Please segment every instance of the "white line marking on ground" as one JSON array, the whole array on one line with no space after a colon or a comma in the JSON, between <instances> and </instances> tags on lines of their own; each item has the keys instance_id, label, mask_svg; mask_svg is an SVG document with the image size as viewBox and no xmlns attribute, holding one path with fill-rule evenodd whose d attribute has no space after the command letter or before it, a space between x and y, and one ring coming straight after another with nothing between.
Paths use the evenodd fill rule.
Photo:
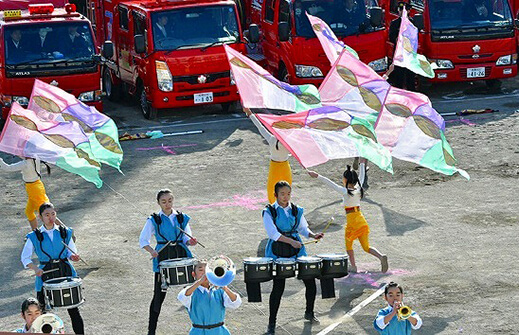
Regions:
<instances>
[{"instance_id":1,"label":"white line marking on ground","mask_svg":"<svg viewBox=\"0 0 519 335\"><path fill-rule=\"evenodd\" d=\"M385 288L387 284L385 284L381 287L374 293L351 310L346 313L339 321L332 324L317 334L318 335L325 335L329 333L342 323L347 319L350 318L364 307L370 303L382 294L384 293Z\"/></svg>"},{"instance_id":2,"label":"white line marking on ground","mask_svg":"<svg viewBox=\"0 0 519 335\"><path fill-rule=\"evenodd\" d=\"M244 117L241 118L231 118L227 119L217 120L198 122L186 123L182 123L167 125L163 125L144 127L133 128L127 127L122 127L118 130L133 131L156 129L160 129L171 128L198 125L228 122L237 121L241 121L248 120L248 118Z\"/></svg>"}]
</instances>

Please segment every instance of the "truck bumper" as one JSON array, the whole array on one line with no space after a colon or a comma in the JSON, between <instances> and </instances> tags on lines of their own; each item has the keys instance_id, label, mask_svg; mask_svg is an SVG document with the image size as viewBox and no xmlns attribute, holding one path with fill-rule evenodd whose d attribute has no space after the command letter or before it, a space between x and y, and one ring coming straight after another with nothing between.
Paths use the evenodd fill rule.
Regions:
<instances>
[{"instance_id":1,"label":"truck bumper","mask_svg":"<svg viewBox=\"0 0 519 335\"><path fill-rule=\"evenodd\" d=\"M432 82L454 82L471 81L484 80L508 78L513 77L517 75L517 64L514 64L506 66L496 66L495 64L485 63L479 63L481 64L459 65L455 65L455 69L436 69L434 78L429 80ZM477 68L485 68L485 76L469 77L468 74L469 69L474 69Z\"/></svg>"},{"instance_id":2,"label":"truck bumper","mask_svg":"<svg viewBox=\"0 0 519 335\"><path fill-rule=\"evenodd\" d=\"M240 100L239 96L237 86L234 85L230 86L214 88L209 88L204 90L196 91L166 92L155 90L151 93L151 99L152 107L159 109L186 107L211 104L219 104L232 102ZM194 95L200 93L209 93L209 92L213 93L213 101L209 103L194 103Z\"/></svg>"}]
</instances>

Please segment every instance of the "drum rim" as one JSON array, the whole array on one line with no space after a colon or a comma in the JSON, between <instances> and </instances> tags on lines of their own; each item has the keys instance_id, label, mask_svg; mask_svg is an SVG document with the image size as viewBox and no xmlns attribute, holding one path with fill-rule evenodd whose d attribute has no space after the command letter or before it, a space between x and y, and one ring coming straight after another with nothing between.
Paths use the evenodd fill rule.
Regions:
<instances>
[{"instance_id":1,"label":"drum rim","mask_svg":"<svg viewBox=\"0 0 519 335\"><path fill-rule=\"evenodd\" d=\"M61 277L49 279L47 281L43 282L43 288L47 287L57 289L76 287L81 286L82 284L82 279L79 277L74 277L71 276L67 277ZM66 283L75 284L73 285L63 286L62 284L65 282ZM51 281L56 281L58 280L62 280L60 282L52 283L48 283ZM67 279L71 279L70 281Z\"/></svg>"},{"instance_id":2,"label":"drum rim","mask_svg":"<svg viewBox=\"0 0 519 335\"><path fill-rule=\"evenodd\" d=\"M331 253L327 254L318 254L315 256L324 260L339 260L348 259L348 255L344 253Z\"/></svg>"},{"instance_id":3,"label":"drum rim","mask_svg":"<svg viewBox=\"0 0 519 335\"><path fill-rule=\"evenodd\" d=\"M160 262L159 263L159 267L171 268L172 267L167 267L164 265L171 264L175 264L183 266L196 264L196 259L193 257L186 257L182 258L179 258L164 260Z\"/></svg>"},{"instance_id":4,"label":"drum rim","mask_svg":"<svg viewBox=\"0 0 519 335\"><path fill-rule=\"evenodd\" d=\"M293 258L278 258L273 262L276 264L282 265L293 264L295 265L296 264L296 260Z\"/></svg>"},{"instance_id":5,"label":"drum rim","mask_svg":"<svg viewBox=\"0 0 519 335\"><path fill-rule=\"evenodd\" d=\"M312 256L301 256L296 259L296 262L307 263L317 263L322 262L322 259L320 257Z\"/></svg>"},{"instance_id":6,"label":"drum rim","mask_svg":"<svg viewBox=\"0 0 519 335\"><path fill-rule=\"evenodd\" d=\"M79 303L71 305L63 306L56 306L50 305L51 307L51 309L72 309L81 306L85 301L85 299L83 297L82 299Z\"/></svg>"},{"instance_id":7,"label":"drum rim","mask_svg":"<svg viewBox=\"0 0 519 335\"><path fill-rule=\"evenodd\" d=\"M264 265L268 264L272 264L274 261L274 259L270 257L248 257L243 260L244 265L245 264ZM264 262L257 262L260 260L264 260ZM254 259L257 261L248 260L250 259Z\"/></svg>"}]
</instances>

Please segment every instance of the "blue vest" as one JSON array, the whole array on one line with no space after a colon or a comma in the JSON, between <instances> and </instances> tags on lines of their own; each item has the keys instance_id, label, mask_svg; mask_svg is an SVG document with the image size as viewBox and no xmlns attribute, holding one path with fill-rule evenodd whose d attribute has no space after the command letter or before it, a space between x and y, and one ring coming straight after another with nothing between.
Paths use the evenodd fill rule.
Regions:
<instances>
[{"instance_id":1,"label":"blue vest","mask_svg":"<svg viewBox=\"0 0 519 335\"><path fill-rule=\"evenodd\" d=\"M43 268L46 264L41 264L51 260L49 256L54 260L67 258L67 248L62 243L63 240L58 229L53 230L53 240L51 241L47 233L42 231L43 240L40 244L35 232L32 232L27 235L27 238L30 239L34 247L34 252L37 256L40 263L38 268ZM41 291L43 286L43 281L41 277L36 277L35 284L35 288L37 292ZM67 234L64 242L68 245L72 236L72 229L66 227ZM72 277L77 277L76 271L72 264L67 259L66 263L70 265L72 272Z\"/></svg>"},{"instance_id":2,"label":"blue vest","mask_svg":"<svg viewBox=\"0 0 519 335\"><path fill-rule=\"evenodd\" d=\"M376 323L376 319L374 322L374 327L380 334L385 335L410 335L412 331L411 323L409 320L405 320L399 321L396 314L384 329L380 329ZM377 318L381 316L385 316L391 313L391 309L388 305L388 307L379 310ZM412 312L411 316L415 316L417 312Z\"/></svg>"},{"instance_id":3,"label":"blue vest","mask_svg":"<svg viewBox=\"0 0 519 335\"><path fill-rule=\"evenodd\" d=\"M290 232L294 230L292 237L302 243L299 233L295 229L296 221L293 215L290 209L288 218L284 210L281 206L276 207L277 216L275 221L278 231L285 232ZM265 257L270 257L274 259L280 258L274 254L272 251L272 246L273 240L269 239L266 246L265 253ZM298 221L299 223L303 215L304 209L301 207L297 206L298 211L297 213ZM307 255L305 248L303 245L299 252L295 257L299 257ZM263 211L262 215L272 215L266 207Z\"/></svg>"},{"instance_id":4,"label":"blue vest","mask_svg":"<svg viewBox=\"0 0 519 335\"><path fill-rule=\"evenodd\" d=\"M192 323L199 325L212 325L224 322L225 316L224 297L223 299L224 291L221 289L210 289L208 293L197 288L192 294L190 310L188 312ZM191 335L230 335L229 330L224 326L220 326L220 327L209 329L196 328L192 327L189 333Z\"/></svg>"},{"instance_id":5,"label":"blue vest","mask_svg":"<svg viewBox=\"0 0 519 335\"><path fill-rule=\"evenodd\" d=\"M175 242L186 250L187 257L192 257L191 253L187 246L183 242L184 234L177 229L180 225L180 227L184 231L190 219L189 215L182 214L184 219L181 225L178 222L175 215L172 223L170 218L162 213L160 215L162 222L159 227L153 218L154 217L149 217L152 223L155 230L155 236L157 243L155 250L157 251L161 248L169 241ZM159 273L159 264L158 257L153 259L153 271Z\"/></svg>"}]
</instances>

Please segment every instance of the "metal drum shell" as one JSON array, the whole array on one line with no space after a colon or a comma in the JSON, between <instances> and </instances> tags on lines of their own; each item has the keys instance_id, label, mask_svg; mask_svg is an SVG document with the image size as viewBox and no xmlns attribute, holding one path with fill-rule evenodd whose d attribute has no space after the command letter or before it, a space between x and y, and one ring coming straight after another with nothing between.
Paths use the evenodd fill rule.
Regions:
<instances>
[{"instance_id":1,"label":"metal drum shell","mask_svg":"<svg viewBox=\"0 0 519 335\"><path fill-rule=\"evenodd\" d=\"M348 255L339 253L337 254L319 254L316 256L322 259L321 278L340 278L344 277L348 275Z\"/></svg>"},{"instance_id":2,"label":"metal drum shell","mask_svg":"<svg viewBox=\"0 0 519 335\"><path fill-rule=\"evenodd\" d=\"M291 278L296 276L296 263L295 259L291 258L279 258L274 261L276 274L273 276L277 279L286 278Z\"/></svg>"},{"instance_id":3,"label":"metal drum shell","mask_svg":"<svg viewBox=\"0 0 519 335\"><path fill-rule=\"evenodd\" d=\"M322 260L317 257L307 256L303 256L296 259L298 273L297 274L297 279L313 279L321 277Z\"/></svg>"},{"instance_id":4,"label":"metal drum shell","mask_svg":"<svg viewBox=\"0 0 519 335\"><path fill-rule=\"evenodd\" d=\"M181 258L165 260L159 263L159 270L161 275L163 288L171 286L184 285L195 282L195 278L193 276L194 269L196 264L196 259L191 257L187 257L185 258Z\"/></svg>"},{"instance_id":5,"label":"metal drum shell","mask_svg":"<svg viewBox=\"0 0 519 335\"><path fill-rule=\"evenodd\" d=\"M83 304L85 300L84 300L82 292L82 282L81 278L75 277L61 277L51 279L43 283L43 288L44 296L51 308L66 308L68 309L77 307Z\"/></svg>"},{"instance_id":6,"label":"metal drum shell","mask_svg":"<svg viewBox=\"0 0 519 335\"><path fill-rule=\"evenodd\" d=\"M265 282L269 281L273 279L273 259L268 257L250 257L243 260L244 270L244 281L247 283L256 283Z\"/></svg>"}]
</instances>

